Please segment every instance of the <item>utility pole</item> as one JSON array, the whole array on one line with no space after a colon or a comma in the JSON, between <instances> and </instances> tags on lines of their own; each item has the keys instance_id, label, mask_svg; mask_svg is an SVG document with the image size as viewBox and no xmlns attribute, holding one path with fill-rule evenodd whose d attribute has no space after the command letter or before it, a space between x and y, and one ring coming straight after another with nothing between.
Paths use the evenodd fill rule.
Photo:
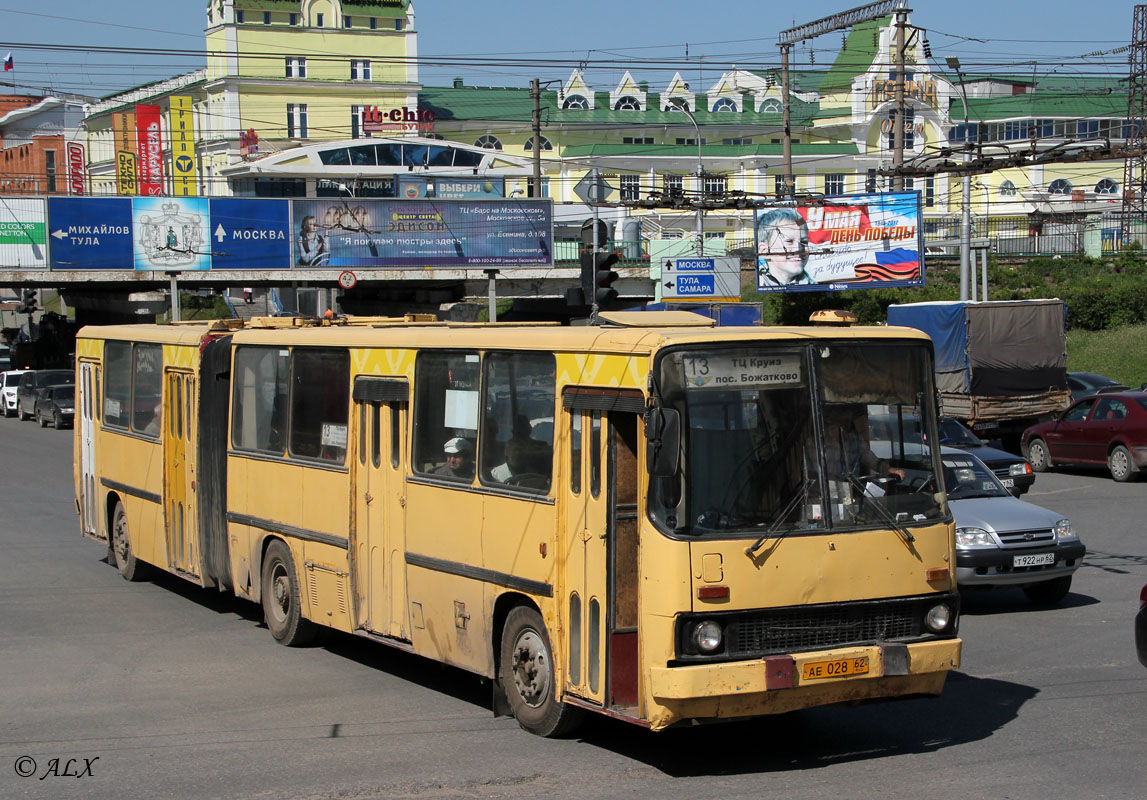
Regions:
<instances>
[{"instance_id":1,"label":"utility pole","mask_svg":"<svg viewBox=\"0 0 1147 800\"><path fill-rule=\"evenodd\" d=\"M965 302L969 296L969 285L974 283L973 265L971 261L971 222L970 215L971 181L970 175L965 174L962 179L962 197L960 251L960 299ZM958 57L948 57L946 61L949 68L955 71L959 82L964 112L964 143L966 148L970 141L968 108L965 82ZM902 177L898 172L893 180L902 181ZM968 155L966 150L964 161L968 161Z\"/></svg>"},{"instance_id":2,"label":"utility pole","mask_svg":"<svg viewBox=\"0 0 1147 800\"><path fill-rule=\"evenodd\" d=\"M894 150L893 155L893 166L897 171L904 163L904 141L906 81L905 60L906 38L906 11L898 10L896 14L896 31L895 58L896 76L895 83L896 93L895 97L896 105L894 116L893 135ZM903 176L898 170L893 177L893 191L902 191L904 187Z\"/></svg>"},{"instance_id":3,"label":"utility pole","mask_svg":"<svg viewBox=\"0 0 1147 800\"><path fill-rule=\"evenodd\" d=\"M792 143L790 113L790 87L789 58L791 47L790 43L781 43L782 93L783 125L783 155L784 163L783 186L779 199L795 196L792 157Z\"/></svg>"},{"instance_id":4,"label":"utility pole","mask_svg":"<svg viewBox=\"0 0 1147 800\"><path fill-rule=\"evenodd\" d=\"M529 197L538 198L542 196L541 185L541 118L540 95L540 80L536 78L532 80L530 92L533 103L532 121L533 137L533 147L532 151L533 163L533 186Z\"/></svg>"},{"instance_id":5,"label":"utility pole","mask_svg":"<svg viewBox=\"0 0 1147 800\"><path fill-rule=\"evenodd\" d=\"M1128 120L1131 128L1125 143L1127 147L1141 151L1147 141L1147 132L1143 129L1147 121L1147 4L1134 6L1131 43L1129 49ZM1131 243L1133 235L1141 232L1135 222L1142 223L1147 213L1147 155L1141 154L1127 158L1125 162L1123 201L1123 248Z\"/></svg>"}]
</instances>

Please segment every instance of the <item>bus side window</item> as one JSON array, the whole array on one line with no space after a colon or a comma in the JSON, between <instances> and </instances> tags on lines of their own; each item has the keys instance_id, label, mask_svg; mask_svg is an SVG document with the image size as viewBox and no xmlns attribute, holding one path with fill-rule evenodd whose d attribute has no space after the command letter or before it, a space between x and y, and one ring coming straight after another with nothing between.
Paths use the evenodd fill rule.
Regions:
<instances>
[{"instance_id":1,"label":"bus side window","mask_svg":"<svg viewBox=\"0 0 1147 800\"><path fill-rule=\"evenodd\" d=\"M289 359L289 350L275 347L242 346L235 349L232 406L232 446L237 449L255 451L282 456L286 448L286 423Z\"/></svg>"},{"instance_id":2,"label":"bus side window","mask_svg":"<svg viewBox=\"0 0 1147 800\"><path fill-rule=\"evenodd\" d=\"M110 341L105 344L104 360L105 398L104 421L107 426L126 429L130 427L131 391L131 343Z\"/></svg>"},{"instance_id":3,"label":"bus side window","mask_svg":"<svg viewBox=\"0 0 1147 800\"><path fill-rule=\"evenodd\" d=\"M462 480L472 478L478 430L480 359L477 352L423 351L417 355L414 396L413 470L418 473ZM455 459L457 470L447 467L447 447L462 458Z\"/></svg>"},{"instance_id":4,"label":"bus side window","mask_svg":"<svg viewBox=\"0 0 1147 800\"><path fill-rule=\"evenodd\" d=\"M552 474L555 402L556 363L553 355L548 353L510 353L492 352L485 359L485 375L484 430L491 435L484 439L480 452L480 476L484 483L542 492L549 491Z\"/></svg>"},{"instance_id":5,"label":"bus side window","mask_svg":"<svg viewBox=\"0 0 1147 800\"><path fill-rule=\"evenodd\" d=\"M345 350L310 348L296 348L292 351L289 453L293 456L321 459L341 464L344 460L348 442L348 433L350 390L350 368L349 353Z\"/></svg>"}]
</instances>

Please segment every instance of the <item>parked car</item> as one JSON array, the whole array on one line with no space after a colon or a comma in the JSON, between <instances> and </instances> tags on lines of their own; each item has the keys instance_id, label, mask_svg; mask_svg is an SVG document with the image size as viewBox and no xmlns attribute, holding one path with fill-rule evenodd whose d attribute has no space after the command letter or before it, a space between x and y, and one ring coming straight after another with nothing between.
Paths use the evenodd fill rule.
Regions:
<instances>
[{"instance_id":1,"label":"parked car","mask_svg":"<svg viewBox=\"0 0 1147 800\"><path fill-rule=\"evenodd\" d=\"M1054 419L1028 428L1022 436L1022 448L1034 471L1043 472L1056 465L1106 465L1114 480L1123 482L1136 480L1147 463L1147 393L1123 393L1095 395L1083 398Z\"/></svg>"},{"instance_id":2,"label":"parked car","mask_svg":"<svg viewBox=\"0 0 1147 800\"><path fill-rule=\"evenodd\" d=\"M35 404L38 390L48 385L67 384L74 384L74 373L70 370L50 369L48 370L34 370L28 371L21 375L17 390L17 414L21 420L29 420L33 418L35 413Z\"/></svg>"},{"instance_id":3,"label":"parked car","mask_svg":"<svg viewBox=\"0 0 1147 800\"><path fill-rule=\"evenodd\" d=\"M1056 604L1069 593L1073 577L1085 554L1085 547L1073 530L1070 520L1057 513L1020 500L1010 494L986 465L969 452L944 447L941 455L945 487L956 526L956 582L961 589L1019 586L1031 601L1041 604Z\"/></svg>"},{"instance_id":4,"label":"parked car","mask_svg":"<svg viewBox=\"0 0 1147 800\"><path fill-rule=\"evenodd\" d=\"M35 418L41 427L46 427L50 422L57 429L74 426L74 411L75 389L74 384L62 384L42 388L37 397L35 407Z\"/></svg>"},{"instance_id":5,"label":"parked car","mask_svg":"<svg viewBox=\"0 0 1147 800\"><path fill-rule=\"evenodd\" d=\"M21 375L27 370L7 370L0 377L0 409L5 417L14 416L17 411L17 390Z\"/></svg>"},{"instance_id":6,"label":"parked car","mask_svg":"<svg viewBox=\"0 0 1147 800\"><path fill-rule=\"evenodd\" d=\"M1073 402L1090 395L1112 392L1127 391L1128 387L1106 376L1094 373L1084 372L1067 372L1067 378L1068 386L1072 393Z\"/></svg>"},{"instance_id":7,"label":"parked car","mask_svg":"<svg viewBox=\"0 0 1147 800\"><path fill-rule=\"evenodd\" d=\"M940 442L943 446L956 448L973 454L988 466L1004 486L1016 496L1026 493L1035 480L1035 475L1031 466L1026 459L996 448L991 447L956 419L948 417L940 417Z\"/></svg>"},{"instance_id":8,"label":"parked car","mask_svg":"<svg viewBox=\"0 0 1147 800\"><path fill-rule=\"evenodd\" d=\"M1135 633L1136 647L1139 660L1144 666L1147 666L1147 584L1144 584L1140 593L1140 601L1139 610L1135 619Z\"/></svg>"}]
</instances>

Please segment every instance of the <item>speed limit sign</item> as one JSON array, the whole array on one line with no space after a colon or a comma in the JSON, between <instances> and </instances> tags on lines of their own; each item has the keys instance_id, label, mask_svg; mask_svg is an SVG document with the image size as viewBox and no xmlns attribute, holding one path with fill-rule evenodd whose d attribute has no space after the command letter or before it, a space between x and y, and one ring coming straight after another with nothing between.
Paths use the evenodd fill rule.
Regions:
<instances>
[{"instance_id":1,"label":"speed limit sign","mask_svg":"<svg viewBox=\"0 0 1147 800\"><path fill-rule=\"evenodd\" d=\"M356 285L357 279L354 273L350 271L342 271L338 278L338 282L341 287L345 289L351 289Z\"/></svg>"}]
</instances>

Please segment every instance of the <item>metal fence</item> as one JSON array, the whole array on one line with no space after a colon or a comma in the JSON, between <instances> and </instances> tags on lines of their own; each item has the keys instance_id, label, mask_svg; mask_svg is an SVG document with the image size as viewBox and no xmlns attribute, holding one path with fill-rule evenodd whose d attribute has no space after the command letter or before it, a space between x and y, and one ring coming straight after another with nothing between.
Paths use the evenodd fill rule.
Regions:
<instances>
[{"instance_id":1,"label":"metal fence","mask_svg":"<svg viewBox=\"0 0 1147 800\"><path fill-rule=\"evenodd\" d=\"M988 239L991 252L1002 255L1029 256L1072 254L1104 255L1118 253L1136 241L1140 249L1147 248L1147 220L1132 221L1130 240L1124 241L1124 215L1118 211L1100 214L1070 215L978 216L972 219L972 239ZM933 254L955 254L959 250L950 243L960 239L960 216L954 215L949 217L926 219L924 223L925 246ZM928 242L946 241L946 246L928 248Z\"/></svg>"}]
</instances>

